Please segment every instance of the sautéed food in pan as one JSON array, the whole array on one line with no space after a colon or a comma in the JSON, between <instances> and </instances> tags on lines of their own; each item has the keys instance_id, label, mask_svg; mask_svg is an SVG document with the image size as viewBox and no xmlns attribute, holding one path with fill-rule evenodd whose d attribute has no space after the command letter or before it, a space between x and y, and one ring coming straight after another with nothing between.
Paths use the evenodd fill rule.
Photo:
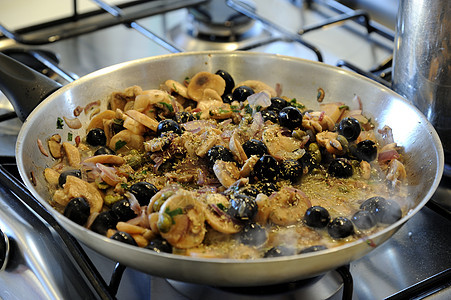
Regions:
<instances>
[{"instance_id":1,"label":"saut\u00e9ed food in pan","mask_svg":"<svg viewBox=\"0 0 451 300\"><path fill-rule=\"evenodd\" d=\"M113 239L155 251L196 257L246 259L292 255L327 249L365 237L401 219L407 209L405 202L407 182L402 152L387 126L377 127L366 116L358 95L353 100L354 108L339 102L323 104L324 90L318 87L319 109L313 110L296 100L296 95L285 96L280 85L273 87L252 78L242 82L235 82L232 74L219 69L215 74L203 71L185 78L183 83L169 78L158 87L146 90L137 85L112 93L108 98L107 109L102 109L101 100L95 99L85 107L76 107L73 116L61 116L56 122L58 127L82 128L78 116L85 113L90 119L85 135L63 137L56 133L44 141L37 140L41 153L54 157L55 165L45 169L44 174L53 197L49 201L57 210L76 223Z\"/></svg>"}]
</instances>

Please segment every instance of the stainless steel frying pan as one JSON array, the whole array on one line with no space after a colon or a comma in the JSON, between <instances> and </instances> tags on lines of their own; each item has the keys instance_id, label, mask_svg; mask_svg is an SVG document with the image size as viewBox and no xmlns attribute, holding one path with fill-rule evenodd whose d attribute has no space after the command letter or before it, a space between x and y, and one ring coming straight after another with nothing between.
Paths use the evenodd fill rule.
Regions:
<instances>
[{"instance_id":1,"label":"stainless steel frying pan","mask_svg":"<svg viewBox=\"0 0 451 300\"><path fill-rule=\"evenodd\" d=\"M34 109L24 123L18 137L16 155L20 173L27 186L38 200L49 210L62 226L83 243L111 259L150 274L182 281L221 286L253 286L286 282L315 276L358 259L388 239L411 217L425 205L439 184L444 165L443 150L435 130L419 111L400 96L385 87L365 78L345 70L323 64L290 57L269 54L245 52L197 52L151 57L120 64L97 71L56 90ZM250 260L212 259L194 258L162 253L157 253L111 240L74 223L53 209L46 201L52 197L47 190L43 172L44 168L54 164L52 158L43 156L37 146L37 139L44 141L54 133L59 133L65 141L69 131L76 135L85 136L85 127L76 131L68 128L56 129L57 117L70 117L77 106L83 106L95 100L104 99L111 93L137 84L145 88L156 88L167 79L181 80L202 70L214 72L219 69L227 70L237 82L248 79L261 80L270 85L282 84L284 96L295 97L309 107L317 107L317 91L320 86L325 92L324 102L342 101L356 107L352 100L356 94L361 98L364 114L379 126L388 125L393 129L394 138L405 150L410 188L408 213L402 219L381 231L366 238L321 252L286 257ZM30 179L31 171L36 176L36 186ZM81 114L81 121L87 124L87 117ZM55 90L57 86L51 86L47 92Z\"/></svg>"}]
</instances>

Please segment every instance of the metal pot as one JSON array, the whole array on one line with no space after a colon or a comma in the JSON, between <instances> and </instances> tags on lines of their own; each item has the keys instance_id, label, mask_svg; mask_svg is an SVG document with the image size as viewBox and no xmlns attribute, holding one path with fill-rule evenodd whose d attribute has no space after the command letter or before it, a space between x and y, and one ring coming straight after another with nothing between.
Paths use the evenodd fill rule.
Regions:
<instances>
[{"instance_id":1,"label":"metal pot","mask_svg":"<svg viewBox=\"0 0 451 300\"><path fill-rule=\"evenodd\" d=\"M17 160L20 173L25 183L34 195L70 233L82 242L107 257L144 272L162 277L189 282L220 286L254 286L281 283L315 276L348 263L361 257L388 239L411 217L420 210L433 194L439 183L443 170L444 161L442 147L434 128L418 110L396 93L368 79L342 69L320 63L279 55L245 52L199 52L159 56L136 60L99 70L59 89L42 102L27 118L19 134L17 144ZM37 139L45 140L54 133L59 133L65 140L70 130L73 135L85 136L85 127L75 131L68 128L56 129L57 117L72 116L77 105L84 106L93 100L104 99L111 93L135 84L146 88L154 88L167 79L182 81L186 75L191 75L203 70L214 72L218 69L224 69L231 73L237 82L247 79L261 80L274 87L278 83L283 85L284 95L295 97L309 107L317 108L317 91L320 86L325 92L325 101L342 101L351 105L356 94L361 98L364 113L379 127L386 125L392 127L395 140L406 150L406 167L409 171L410 197L406 215L399 221L366 238L324 251L293 256L252 260L213 259L197 258L154 252L111 240L74 223L52 208L48 201L51 197L46 187L43 171L45 167L54 164L52 158L43 156L37 146ZM84 124L88 123L87 117L83 114L79 117ZM32 172L35 178L35 183L29 178Z\"/></svg>"}]
</instances>

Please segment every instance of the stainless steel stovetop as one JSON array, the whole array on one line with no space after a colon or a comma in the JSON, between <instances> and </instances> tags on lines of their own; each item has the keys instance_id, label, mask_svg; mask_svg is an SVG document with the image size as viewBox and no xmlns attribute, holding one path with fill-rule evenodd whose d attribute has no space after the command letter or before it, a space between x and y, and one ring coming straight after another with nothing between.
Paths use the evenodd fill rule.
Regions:
<instances>
[{"instance_id":1,"label":"stainless steel stovetop","mask_svg":"<svg viewBox=\"0 0 451 300\"><path fill-rule=\"evenodd\" d=\"M388 61L392 54L393 42L390 38L392 30L375 23L375 30L382 28L382 34L375 32L368 34L365 27L352 21L347 21L341 26L331 26L309 31L314 25L338 14L333 7L343 8L334 1L314 1L311 8L306 7L311 1L257 0L251 10L244 4L250 1L227 1L228 5L257 20L252 24L253 35L250 39L240 38L235 41L215 42L210 39L197 40L189 34L190 27L188 10L183 8L139 20L137 24L151 30L154 35L150 40L147 34L119 25L44 45L25 45L0 37L0 50L17 48L49 50L57 54L60 60L59 66L73 77L82 76L100 68L128 60L173 52L174 48L162 46L155 39L167 37L170 44L179 50L230 49L250 49L256 51L270 52L318 60L318 54L303 43L311 45L320 52L325 63L347 67L349 62L358 69L367 70L376 69ZM363 258L351 263L349 267L353 281L353 299L383 299L391 296L422 281L448 270L444 276L429 280L426 284L444 286L443 290L428 296L432 299L451 299L449 283L451 263L451 250L449 208L440 214L436 212L437 205L449 205L451 197L451 183L449 178L444 178L443 183L433 198L434 202L412 218L388 241ZM5 185L0 185L0 228L12 242L11 256L6 270L0 272L0 292L1 299L20 299L32 293L36 295L35 299L68 298L78 299L94 297L96 293L86 279L76 277L76 264L53 229L48 229L46 221L30 212L18 198ZM257 296L250 292L218 289L211 287L182 284L151 276L129 268L124 272L117 294L117 299L261 299L262 295ZM315 281L317 285L323 285L324 281L332 282L332 287L323 288L321 292L300 288L284 294L266 294L266 299L341 298L343 293L343 281L334 271ZM0 123L0 156L13 157L16 138L21 122L14 118ZM116 264L87 248L83 247L104 280L108 283ZM0 114L11 112L11 107L4 96L0 93ZM34 246L39 247L43 239L49 239L43 252L36 252ZM297 31L302 28L306 31L302 35L296 36ZM412 294L421 298L419 290L414 290ZM12 159L6 158L3 162L10 163ZM404 295L392 299L403 299ZM301 36L302 42L296 41Z\"/></svg>"}]
</instances>

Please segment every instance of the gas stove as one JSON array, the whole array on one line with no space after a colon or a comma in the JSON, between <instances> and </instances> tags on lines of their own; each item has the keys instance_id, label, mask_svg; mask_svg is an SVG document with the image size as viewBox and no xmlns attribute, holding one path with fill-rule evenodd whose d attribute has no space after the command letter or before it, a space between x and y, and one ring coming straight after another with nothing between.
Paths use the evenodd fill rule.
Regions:
<instances>
[{"instance_id":1,"label":"gas stove","mask_svg":"<svg viewBox=\"0 0 451 300\"><path fill-rule=\"evenodd\" d=\"M35 24L0 23L0 50L25 62L63 84L101 68L128 60L169 53L200 50L237 50L275 53L315 60L355 71L390 87L394 32L390 27L389 13L383 13L385 26L374 20L371 12L364 10L366 1L345 1L363 5L351 8L336 1L241 0L215 1L123 1L75 0L57 11L47 11L48 6L36 7L41 19ZM36 299L69 298L130 299L259 299L363 299L448 299L451 295L451 240L448 233L450 218L451 179L445 176L432 201L411 219L387 242L359 260L316 278L274 286L244 289L216 287L184 283L148 275L116 263L79 244L58 225L53 218L35 203L18 178L14 160L14 150L16 137L21 125L8 101L0 93L0 159L2 179L0 186L0 228L10 245L4 270L0 271L0 285L6 287L0 294L1 299L14 299L34 293ZM9 20L3 14L15 14L12 7L9 13L1 9L0 20Z\"/></svg>"}]
</instances>

